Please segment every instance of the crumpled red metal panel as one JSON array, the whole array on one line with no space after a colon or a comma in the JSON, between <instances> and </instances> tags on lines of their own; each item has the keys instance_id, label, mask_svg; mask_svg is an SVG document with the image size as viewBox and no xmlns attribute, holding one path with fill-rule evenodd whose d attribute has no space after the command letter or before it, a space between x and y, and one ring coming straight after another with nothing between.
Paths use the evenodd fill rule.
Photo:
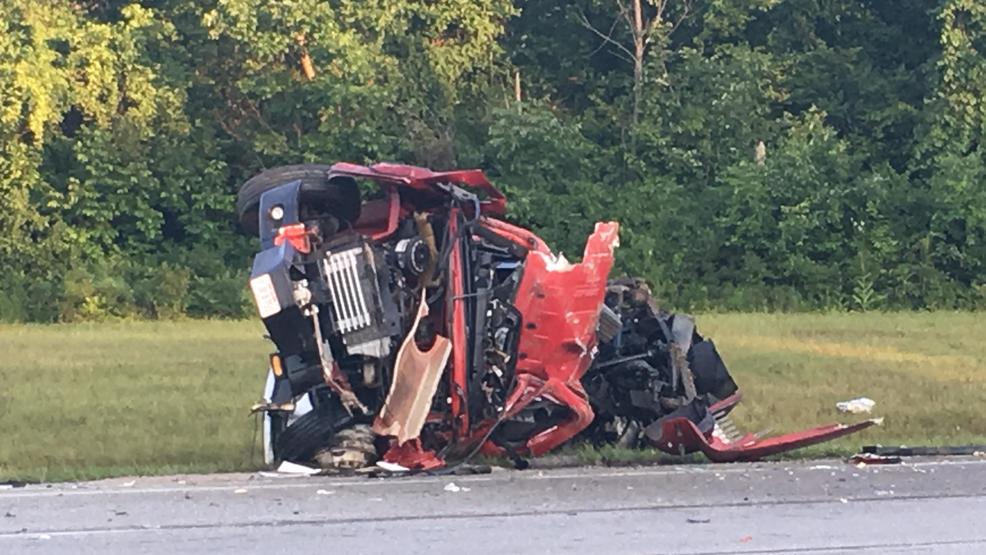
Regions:
<instances>
[{"instance_id":1,"label":"crumpled red metal panel","mask_svg":"<svg viewBox=\"0 0 986 555\"><path fill-rule=\"evenodd\" d=\"M848 435L880 423L881 419L871 419L853 424L833 424L768 438L761 438L753 434L747 434L734 441L729 441L712 432L708 435L703 434L693 422L683 417L668 419L660 423L660 438L648 437L648 441L656 447L670 454L679 454L701 452L713 462L731 462L760 460L765 457L824 442ZM716 411L715 405L710 410ZM740 400L737 394L735 401Z\"/></svg>"},{"instance_id":2,"label":"crumpled red metal panel","mask_svg":"<svg viewBox=\"0 0 986 555\"><path fill-rule=\"evenodd\" d=\"M580 381L596 354L596 329L608 276L614 262L614 250L618 245L618 224L614 222L599 222L586 242L582 263L574 264L539 250L531 250L525 262L523 275L516 294L515 306L523 316L523 328L520 336L516 369L518 384L507 403L506 414L515 414L534 399L532 392L569 407L573 414L568 421L533 437L527 442L527 449L534 457L547 452L568 440L591 423L593 415Z\"/></svg>"},{"instance_id":3,"label":"crumpled red metal panel","mask_svg":"<svg viewBox=\"0 0 986 555\"><path fill-rule=\"evenodd\" d=\"M333 164L329 171L329 177L338 176L360 177L380 182L406 186L424 192L431 192L436 184L453 184L474 189L480 192L485 196L480 203L483 214L501 216L506 213L506 196L489 182L482 170L477 169L436 172L424 167L389 163L378 163L368 167L344 162Z\"/></svg>"}]
</instances>

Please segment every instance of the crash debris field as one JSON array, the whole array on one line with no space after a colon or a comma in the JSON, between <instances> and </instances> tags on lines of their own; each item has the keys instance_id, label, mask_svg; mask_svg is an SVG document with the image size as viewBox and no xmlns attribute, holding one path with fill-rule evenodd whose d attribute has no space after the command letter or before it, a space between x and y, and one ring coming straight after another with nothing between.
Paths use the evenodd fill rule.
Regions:
<instances>
[{"instance_id":1,"label":"crash debris field","mask_svg":"<svg viewBox=\"0 0 986 555\"><path fill-rule=\"evenodd\" d=\"M256 422L243 410L257 399L256 385L267 369L257 365L271 350L259 321L185 321L173 322L114 322L65 325L0 325L0 373L7 384L0 394L0 424L5 432L0 447L0 475L6 479L65 480L136 474L254 470L262 465ZM986 342L978 313L929 312L921 313L781 314L697 314L704 334L714 338L736 381L742 384L745 400L732 415L738 426L750 431L788 432L831 421L854 422L864 417L838 413L835 403L864 395L877 401L872 415L886 417L883 425L832 442L790 453L788 457L852 454L864 443L953 445L986 442L986 421L980 413L986 401ZM608 449L606 459L620 459L619 449ZM626 453L627 460L640 461L646 454Z\"/></svg>"}]
</instances>

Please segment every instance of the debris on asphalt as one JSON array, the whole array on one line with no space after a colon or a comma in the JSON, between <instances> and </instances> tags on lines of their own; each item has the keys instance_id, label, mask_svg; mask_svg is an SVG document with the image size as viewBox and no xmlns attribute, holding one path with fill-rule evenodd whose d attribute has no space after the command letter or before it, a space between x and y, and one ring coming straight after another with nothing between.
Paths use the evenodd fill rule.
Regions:
<instances>
[{"instance_id":1,"label":"debris on asphalt","mask_svg":"<svg viewBox=\"0 0 986 555\"><path fill-rule=\"evenodd\" d=\"M694 524L699 524L710 523L712 519L706 518L686 518L686 522Z\"/></svg>"},{"instance_id":2,"label":"debris on asphalt","mask_svg":"<svg viewBox=\"0 0 986 555\"><path fill-rule=\"evenodd\" d=\"M457 493L460 492L469 492L471 488L465 487L461 487L453 482L449 482L443 489L447 492Z\"/></svg>"},{"instance_id":3,"label":"debris on asphalt","mask_svg":"<svg viewBox=\"0 0 986 555\"><path fill-rule=\"evenodd\" d=\"M875 401L866 397L861 397L854 399L836 403L836 406L839 411L845 413L857 414L870 413L877 403Z\"/></svg>"},{"instance_id":4,"label":"debris on asphalt","mask_svg":"<svg viewBox=\"0 0 986 555\"><path fill-rule=\"evenodd\" d=\"M127 488L135 486L136 480L132 480L121 484L120 487L124 487Z\"/></svg>"},{"instance_id":5,"label":"debris on asphalt","mask_svg":"<svg viewBox=\"0 0 986 555\"><path fill-rule=\"evenodd\" d=\"M862 467L868 465L877 465L900 464L902 461L901 457L897 456L889 456L863 452L853 456L847 461L859 467Z\"/></svg>"},{"instance_id":6,"label":"debris on asphalt","mask_svg":"<svg viewBox=\"0 0 986 555\"><path fill-rule=\"evenodd\" d=\"M241 488L234 490L233 494L246 494L248 490L243 488Z\"/></svg>"},{"instance_id":7,"label":"debris on asphalt","mask_svg":"<svg viewBox=\"0 0 986 555\"><path fill-rule=\"evenodd\" d=\"M316 491L316 495L331 495L335 493L334 491L327 490L323 489L319 489Z\"/></svg>"},{"instance_id":8,"label":"debris on asphalt","mask_svg":"<svg viewBox=\"0 0 986 555\"><path fill-rule=\"evenodd\" d=\"M383 470L394 473L408 472L410 469L399 464L389 462L387 461L381 460L376 462L376 466Z\"/></svg>"},{"instance_id":9,"label":"debris on asphalt","mask_svg":"<svg viewBox=\"0 0 986 555\"><path fill-rule=\"evenodd\" d=\"M277 467L277 472L285 474L292 474L313 475L318 473L320 469L312 468L307 466L294 463L288 461L284 461Z\"/></svg>"},{"instance_id":10,"label":"debris on asphalt","mask_svg":"<svg viewBox=\"0 0 986 555\"><path fill-rule=\"evenodd\" d=\"M918 446L914 447L904 446L893 446L869 445L862 448L862 453L883 456L900 457L923 456L976 456L986 451L986 445L935 446Z\"/></svg>"},{"instance_id":11,"label":"debris on asphalt","mask_svg":"<svg viewBox=\"0 0 986 555\"><path fill-rule=\"evenodd\" d=\"M258 473L261 476L271 478L299 477L306 476L310 476L318 474L322 470L287 461L283 461L274 472L262 471Z\"/></svg>"}]
</instances>

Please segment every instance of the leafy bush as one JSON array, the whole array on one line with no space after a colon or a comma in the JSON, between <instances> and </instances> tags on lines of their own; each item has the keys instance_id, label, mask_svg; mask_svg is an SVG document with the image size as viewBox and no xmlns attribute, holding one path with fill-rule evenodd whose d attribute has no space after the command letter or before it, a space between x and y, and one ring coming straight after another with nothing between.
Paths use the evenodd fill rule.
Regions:
<instances>
[{"instance_id":1,"label":"leafy bush","mask_svg":"<svg viewBox=\"0 0 986 555\"><path fill-rule=\"evenodd\" d=\"M228 318L243 318L254 314L253 302L248 293L246 272L227 271L213 276L195 277L192 281L190 286L187 310L188 315L201 317L214 316Z\"/></svg>"}]
</instances>

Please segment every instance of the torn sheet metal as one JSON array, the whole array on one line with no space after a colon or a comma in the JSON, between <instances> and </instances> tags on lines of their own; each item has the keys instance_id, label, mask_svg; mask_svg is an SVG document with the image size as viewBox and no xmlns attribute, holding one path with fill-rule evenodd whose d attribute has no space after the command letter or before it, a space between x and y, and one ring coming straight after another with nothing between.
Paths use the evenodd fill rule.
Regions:
<instances>
[{"instance_id":1,"label":"torn sheet metal","mask_svg":"<svg viewBox=\"0 0 986 555\"><path fill-rule=\"evenodd\" d=\"M572 411L567 419L529 438L523 447L526 452L536 456L547 452L569 440L588 426L592 422L593 413L580 381L596 356L596 331L607 278L614 262L614 251L618 244L618 223L597 223L585 246L582 263L570 264L562 258L534 252L529 256L516 295L516 309L526 317L518 348L517 377L526 383L543 385L541 394ZM526 406L515 401L507 403L506 413L515 415Z\"/></svg>"},{"instance_id":2,"label":"torn sheet metal","mask_svg":"<svg viewBox=\"0 0 986 555\"><path fill-rule=\"evenodd\" d=\"M419 436L425 421L444 368L452 351L451 340L437 335L429 351L420 350L415 341L415 335L421 322L428 314L428 307L423 297L413 324L398 352L394 366L394 373L390 391L373 425L373 431L380 436L394 436L400 444Z\"/></svg>"},{"instance_id":3,"label":"torn sheet metal","mask_svg":"<svg viewBox=\"0 0 986 555\"><path fill-rule=\"evenodd\" d=\"M690 419L678 417L662 421L657 429L648 432L647 439L655 447L671 454L684 454L700 452L714 462L727 462L752 461L804 447L828 441L857 432L880 423L880 419L871 419L853 424L834 424L769 438L760 438L753 434L746 434L732 442L712 434L704 434Z\"/></svg>"}]
</instances>

